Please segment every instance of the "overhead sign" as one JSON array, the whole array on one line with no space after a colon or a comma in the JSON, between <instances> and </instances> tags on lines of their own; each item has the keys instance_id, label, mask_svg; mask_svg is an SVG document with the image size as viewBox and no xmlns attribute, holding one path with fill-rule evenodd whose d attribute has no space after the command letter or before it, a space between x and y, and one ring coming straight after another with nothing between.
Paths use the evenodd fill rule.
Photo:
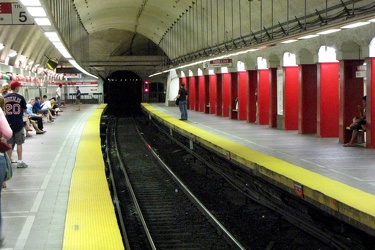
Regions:
<instances>
[{"instance_id":1,"label":"overhead sign","mask_svg":"<svg viewBox=\"0 0 375 250\"><path fill-rule=\"evenodd\" d=\"M9 3L0 3L0 25L33 25L34 21L32 17L27 13L26 8L22 5L18 3L11 3L7 2Z\"/></svg>"},{"instance_id":2,"label":"overhead sign","mask_svg":"<svg viewBox=\"0 0 375 250\"><path fill-rule=\"evenodd\" d=\"M65 78L82 78L82 74L80 73L65 73L63 74Z\"/></svg>"},{"instance_id":3,"label":"overhead sign","mask_svg":"<svg viewBox=\"0 0 375 250\"><path fill-rule=\"evenodd\" d=\"M209 67L231 67L232 65L232 59L217 59L219 60L215 60L209 61Z\"/></svg>"}]
</instances>

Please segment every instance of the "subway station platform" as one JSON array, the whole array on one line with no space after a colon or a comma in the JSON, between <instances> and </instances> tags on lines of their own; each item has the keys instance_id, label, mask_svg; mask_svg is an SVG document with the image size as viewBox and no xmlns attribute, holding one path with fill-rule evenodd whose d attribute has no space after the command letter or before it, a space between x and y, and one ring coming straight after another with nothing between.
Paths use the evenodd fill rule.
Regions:
<instances>
[{"instance_id":1,"label":"subway station platform","mask_svg":"<svg viewBox=\"0 0 375 250\"><path fill-rule=\"evenodd\" d=\"M196 143L200 143L210 148L220 154L250 169L258 175L283 189L300 197L306 201L350 224L362 229L374 236L375 234L375 150L362 147L344 147L338 142L338 138L318 138L314 135L306 135L298 134L298 131L288 131L271 128L265 125L258 125L209 114L188 110L188 121L180 121L180 112L177 106L170 107L163 104L145 104L141 106L152 117L160 121L172 129L190 138Z\"/></svg>"},{"instance_id":2,"label":"subway station platform","mask_svg":"<svg viewBox=\"0 0 375 250\"><path fill-rule=\"evenodd\" d=\"M37 135L31 130L32 137L27 137L23 147L23 160L28 164L28 168L18 170L13 163L13 178L7 182L7 188L2 191L2 211L5 240L1 249L57 250L64 249L123 249L121 238L114 213L111 197L105 197L104 202L97 201L110 193L102 194L108 186L105 178L103 161L97 160L102 158L100 143L100 118L103 110L102 105L92 104L81 105L81 111L75 111L75 106L68 104L52 123L44 123L45 134ZM111 237L117 237L117 247L112 247ZM16 150L11 158L17 159ZM109 210L109 220L104 213ZM98 164L92 164L93 159ZM104 243L108 248L103 247Z\"/></svg>"}]
</instances>

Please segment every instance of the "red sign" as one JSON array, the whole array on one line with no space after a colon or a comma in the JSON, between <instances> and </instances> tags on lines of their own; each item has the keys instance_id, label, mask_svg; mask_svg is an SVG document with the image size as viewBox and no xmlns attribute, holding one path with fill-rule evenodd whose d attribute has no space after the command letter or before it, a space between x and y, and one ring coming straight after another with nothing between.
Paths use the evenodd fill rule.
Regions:
<instances>
[{"instance_id":1,"label":"red sign","mask_svg":"<svg viewBox=\"0 0 375 250\"><path fill-rule=\"evenodd\" d=\"M209 62L209 67L231 67L232 65L232 59L219 59L217 60L213 60Z\"/></svg>"},{"instance_id":2,"label":"red sign","mask_svg":"<svg viewBox=\"0 0 375 250\"><path fill-rule=\"evenodd\" d=\"M0 3L0 14L11 14L12 12L12 4L10 3Z\"/></svg>"}]
</instances>

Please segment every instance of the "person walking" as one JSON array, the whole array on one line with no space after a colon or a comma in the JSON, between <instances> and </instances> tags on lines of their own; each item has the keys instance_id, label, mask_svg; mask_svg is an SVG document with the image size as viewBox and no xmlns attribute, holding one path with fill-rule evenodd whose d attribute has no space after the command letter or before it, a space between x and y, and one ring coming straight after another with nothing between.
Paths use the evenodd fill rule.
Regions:
<instances>
[{"instance_id":1,"label":"person walking","mask_svg":"<svg viewBox=\"0 0 375 250\"><path fill-rule=\"evenodd\" d=\"M77 107L76 111L80 111L80 106L81 102L80 104L81 96L81 90L80 92L78 85L76 88L76 103Z\"/></svg>"},{"instance_id":2,"label":"person walking","mask_svg":"<svg viewBox=\"0 0 375 250\"><path fill-rule=\"evenodd\" d=\"M9 84L12 91L4 96L5 102L5 107L6 105L5 111L6 117L12 130L13 134L12 138L7 141L11 148L15 143L17 146L17 156L18 154L17 168L26 168L29 166L23 162L22 157L22 145L25 140L25 134L23 117L23 113L27 110L26 101L22 95L18 94L19 90L22 85L17 81L13 81ZM12 154L12 148L7 152L11 160Z\"/></svg>"},{"instance_id":3,"label":"person walking","mask_svg":"<svg viewBox=\"0 0 375 250\"><path fill-rule=\"evenodd\" d=\"M185 83L182 82L180 85L180 90L179 88L178 94L176 98L177 99L179 99L179 108L181 113L181 117L180 120L186 120L188 119L187 106L188 92L185 88Z\"/></svg>"},{"instance_id":4,"label":"person walking","mask_svg":"<svg viewBox=\"0 0 375 250\"><path fill-rule=\"evenodd\" d=\"M62 84L59 84L58 88L56 90L56 99L58 108L60 109L61 105L61 90Z\"/></svg>"}]
</instances>

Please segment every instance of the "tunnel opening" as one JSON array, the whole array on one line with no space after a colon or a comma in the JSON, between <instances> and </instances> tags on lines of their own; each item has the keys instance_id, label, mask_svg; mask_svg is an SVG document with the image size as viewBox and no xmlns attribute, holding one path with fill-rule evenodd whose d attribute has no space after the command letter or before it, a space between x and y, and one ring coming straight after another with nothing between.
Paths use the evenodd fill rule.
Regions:
<instances>
[{"instance_id":1,"label":"tunnel opening","mask_svg":"<svg viewBox=\"0 0 375 250\"><path fill-rule=\"evenodd\" d=\"M143 82L142 78L133 72L124 70L125 71L117 71L112 73L106 78L103 86L104 94L104 102L107 103L107 107L113 114L120 115L131 115L129 114L140 112L140 104L142 101L142 90Z\"/></svg>"}]
</instances>

